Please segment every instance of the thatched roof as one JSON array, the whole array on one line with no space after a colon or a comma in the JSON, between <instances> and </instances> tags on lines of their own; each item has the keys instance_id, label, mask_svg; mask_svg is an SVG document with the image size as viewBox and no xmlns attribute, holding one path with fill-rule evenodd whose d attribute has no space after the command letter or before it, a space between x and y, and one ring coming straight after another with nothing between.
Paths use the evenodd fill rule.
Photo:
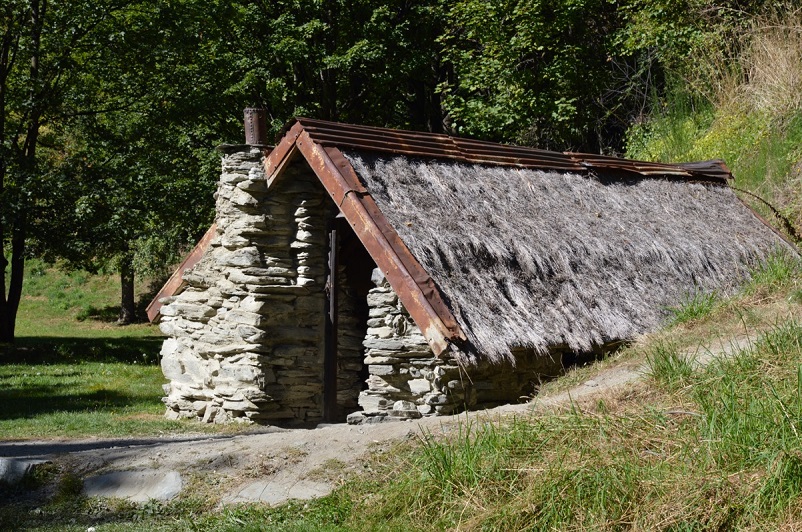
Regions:
<instances>
[{"instance_id":1,"label":"thatched roof","mask_svg":"<svg viewBox=\"0 0 802 532\"><path fill-rule=\"evenodd\" d=\"M667 309L694 291L729 291L742 281L752 267L784 242L755 217L726 185L649 177L607 177L596 174L582 175L352 151L343 152L390 223L442 291L458 322L478 352L496 361L510 356L511 347L528 347L543 352L558 344L582 352L611 341L628 339L657 327L666 317Z\"/></svg>"}]
</instances>

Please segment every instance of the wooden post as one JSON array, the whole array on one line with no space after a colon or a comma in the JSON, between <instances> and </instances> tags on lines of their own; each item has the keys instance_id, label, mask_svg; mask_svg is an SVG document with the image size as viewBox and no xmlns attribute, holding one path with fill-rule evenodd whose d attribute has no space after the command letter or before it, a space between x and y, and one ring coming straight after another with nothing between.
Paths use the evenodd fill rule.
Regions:
<instances>
[{"instance_id":1,"label":"wooden post","mask_svg":"<svg viewBox=\"0 0 802 532\"><path fill-rule=\"evenodd\" d=\"M326 284L327 298L324 363L324 382L323 419L327 422L338 421L337 388L337 378L338 368L337 364L338 338L338 288L339 284L338 275L339 260L338 251L339 242L336 218L330 222L328 234L328 279Z\"/></svg>"}]
</instances>

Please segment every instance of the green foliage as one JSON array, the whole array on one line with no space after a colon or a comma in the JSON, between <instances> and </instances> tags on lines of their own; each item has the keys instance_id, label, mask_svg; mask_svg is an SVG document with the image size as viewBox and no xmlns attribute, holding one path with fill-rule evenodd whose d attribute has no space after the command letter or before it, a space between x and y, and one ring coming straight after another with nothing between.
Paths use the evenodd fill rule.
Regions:
<instances>
[{"instance_id":1,"label":"green foliage","mask_svg":"<svg viewBox=\"0 0 802 532\"><path fill-rule=\"evenodd\" d=\"M714 118L713 106L703 100L690 97L686 94L677 94L678 90L671 93L662 104L658 101L652 104L654 111L647 121L635 124L627 131L627 156L635 159L665 162L683 160L690 160L688 151L710 126Z\"/></svg>"},{"instance_id":2,"label":"green foliage","mask_svg":"<svg viewBox=\"0 0 802 532\"><path fill-rule=\"evenodd\" d=\"M646 361L649 376L659 383L666 386L673 387L679 387L685 385L693 373L694 367L692 363L684 354L680 352L677 346L670 344L658 343L650 349L646 356Z\"/></svg>"},{"instance_id":3,"label":"green foliage","mask_svg":"<svg viewBox=\"0 0 802 532\"><path fill-rule=\"evenodd\" d=\"M440 86L444 108L448 111L452 127L458 134L500 141L521 141L543 147L587 146L593 143L592 134L603 116L598 104L610 81L608 37L618 23L615 7L603 0L584 0L565 2L514 1L501 3L482 0L463 0L453 4L447 15L448 27L441 38L444 58L453 67L453 76Z\"/></svg>"},{"instance_id":4,"label":"green foliage","mask_svg":"<svg viewBox=\"0 0 802 532\"><path fill-rule=\"evenodd\" d=\"M752 271L751 279L744 287L744 292L748 294L754 294L758 292L767 292L776 291L798 279L802 270L802 261L799 257L791 255L790 253L776 253L771 256Z\"/></svg>"},{"instance_id":5,"label":"green foliage","mask_svg":"<svg viewBox=\"0 0 802 532\"><path fill-rule=\"evenodd\" d=\"M709 315L714 309L719 302L719 298L716 293L698 291L689 295L676 307L669 308L671 315L671 322L674 324L679 324L701 319Z\"/></svg>"},{"instance_id":6,"label":"green foliage","mask_svg":"<svg viewBox=\"0 0 802 532\"><path fill-rule=\"evenodd\" d=\"M236 80L225 93L242 101L268 109L270 128L277 133L291 116L306 116L357 123L438 131L442 130L442 114L433 90L444 74L435 45L435 37L440 34L443 21L441 3L435 0L416 2L389 0L378 2L283 0L269 3L238 3L236 20L230 25L237 50L227 56Z\"/></svg>"},{"instance_id":7,"label":"green foliage","mask_svg":"<svg viewBox=\"0 0 802 532\"><path fill-rule=\"evenodd\" d=\"M747 2L732 6L700 1L691 10L690 19L679 17L676 23L694 28L693 38L664 43L673 59L664 59L660 66L670 82L652 93L647 116L632 127L627 134L627 155L633 158L669 162L712 159L724 159L733 172L736 186L760 197L773 204L798 232L802 226L802 203L797 192L800 182L799 164L802 159L802 105L800 80L802 76L802 22L795 4L780 2ZM748 194L741 196L769 220L775 220L774 213ZM677 43L684 47L686 42L695 44L686 48L686 55L672 51ZM631 5L642 8L653 2L648 1ZM777 226L785 226L785 221L778 221Z\"/></svg>"}]
</instances>

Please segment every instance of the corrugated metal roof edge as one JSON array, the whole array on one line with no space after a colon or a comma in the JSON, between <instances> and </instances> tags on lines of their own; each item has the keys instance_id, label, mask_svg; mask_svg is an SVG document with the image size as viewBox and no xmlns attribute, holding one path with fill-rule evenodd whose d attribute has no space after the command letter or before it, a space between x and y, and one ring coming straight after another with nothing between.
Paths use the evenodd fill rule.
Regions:
<instances>
[{"instance_id":1,"label":"corrugated metal roof edge","mask_svg":"<svg viewBox=\"0 0 802 532\"><path fill-rule=\"evenodd\" d=\"M723 160L715 160L675 164L640 161L602 155L570 152L555 152L532 148L449 136L441 134L348 124L298 117L288 123L282 131L281 138L296 124L300 124L314 142L324 146L412 156L448 159L477 164L485 164L584 173L591 171L602 173L609 171L613 173L623 172L646 177L665 177L726 183L733 176Z\"/></svg>"}]
</instances>

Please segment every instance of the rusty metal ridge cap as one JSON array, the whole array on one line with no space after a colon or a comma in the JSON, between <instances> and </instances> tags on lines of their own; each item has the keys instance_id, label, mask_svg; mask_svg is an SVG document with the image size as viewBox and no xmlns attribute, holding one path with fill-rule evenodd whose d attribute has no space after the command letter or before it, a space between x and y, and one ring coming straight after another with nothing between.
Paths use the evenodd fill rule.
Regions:
<instances>
[{"instance_id":1,"label":"rusty metal ridge cap","mask_svg":"<svg viewBox=\"0 0 802 532\"><path fill-rule=\"evenodd\" d=\"M282 139L281 139L269 154L264 157L263 164L268 189L274 182L281 174L283 170L292 159L297 150L296 144L298 138L303 131L303 126L299 123L295 123L287 131Z\"/></svg>"},{"instance_id":2,"label":"rusty metal ridge cap","mask_svg":"<svg viewBox=\"0 0 802 532\"><path fill-rule=\"evenodd\" d=\"M570 152L564 152L580 164L589 169L607 169L631 172L644 176L650 176L671 175L686 178L693 178L719 181L724 183L733 178L732 173L724 162L720 159L685 163L664 163L634 160L608 156Z\"/></svg>"},{"instance_id":3,"label":"rusty metal ridge cap","mask_svg":"<svg viewBox=\"0 0 802 532\"><path fill-rule=\"evenodd\" d=\"M297 117L295 125L301 126L315 142L323 146L432 158L443 158L473 164L482 164L558 170L563 171L585 173L592 169L600 170L609 169L647 177L660 175L723 181L732 178L729 169L720 161L708 161L685 163L659 163L634 160L602 155L571 152L558 152L529 147L504 144L434 133L349 124L302 117Z\"/></svg>"}]
</instances>

